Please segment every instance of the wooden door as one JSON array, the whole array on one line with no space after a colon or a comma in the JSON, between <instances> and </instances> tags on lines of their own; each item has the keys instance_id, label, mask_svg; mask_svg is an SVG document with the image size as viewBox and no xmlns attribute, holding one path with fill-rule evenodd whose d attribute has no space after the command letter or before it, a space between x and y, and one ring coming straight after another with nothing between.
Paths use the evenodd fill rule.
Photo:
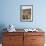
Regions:
<instances>
[{"instance_id":1,"label":"wooden door","mask_svg":"<svg viewBox=\"0 0 46 46\"><path fill-rule=\"evenodd\" d=\"M44 33L40 32L25 32L24 35L24 46L44 46L45 41L44 43L45 40L44 39Z\"/></svg>"},{"instance_id":2,"label":"wooden door","mask_svg":"<svg viewBox=\"0 0 46 46\"><path fill-rule=\"evenodd\" d=\"M23 34L21 33L14 33L14 36L13 33L9 34L6 35L6 33L4 37L3 38L3 46L23 46Z\"/></svg>"}]
</instances>

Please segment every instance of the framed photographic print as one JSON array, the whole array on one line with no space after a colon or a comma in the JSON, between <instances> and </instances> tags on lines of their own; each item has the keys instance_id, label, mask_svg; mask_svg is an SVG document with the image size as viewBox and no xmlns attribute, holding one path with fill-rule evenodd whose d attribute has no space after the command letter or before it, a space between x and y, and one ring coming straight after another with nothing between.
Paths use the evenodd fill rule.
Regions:
<instances>
[{"instance_id":1,"label":"framed photographic print","mask_svg":"<svg viewBox=\"0 0 46 46\"><path fill-rule=\"evenodd\" d=\"M32 11L33 13L33 8L32 7L34 6L30 5L21 5L20 8L20 20L26 22L31 22L33 17Z\"/></svg>"}]
</instances>

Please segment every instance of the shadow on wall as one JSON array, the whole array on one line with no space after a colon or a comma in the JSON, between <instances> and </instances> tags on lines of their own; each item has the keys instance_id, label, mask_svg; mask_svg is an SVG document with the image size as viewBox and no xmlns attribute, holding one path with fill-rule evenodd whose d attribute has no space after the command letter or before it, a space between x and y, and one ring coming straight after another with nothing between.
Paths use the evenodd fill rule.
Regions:
<instances>
[{"instance_id":1,"label":"shadow on wall","mask_svg":"<svg viewBox=\"0 0 46 46\"><path fill-rule=\"evenodd\" d=\"M2 43L2 38L3 34L1 34L7 30L4 31L3 29L6 28L4 24L0 24L0 43Z\"/></svg>"}]
</instances>

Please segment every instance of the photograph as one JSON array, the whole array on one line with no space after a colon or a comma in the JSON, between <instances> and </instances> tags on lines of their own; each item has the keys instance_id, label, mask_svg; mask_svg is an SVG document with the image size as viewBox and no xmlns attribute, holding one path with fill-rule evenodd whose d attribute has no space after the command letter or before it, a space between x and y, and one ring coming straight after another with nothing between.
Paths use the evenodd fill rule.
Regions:
<instances>
[{"instance_id":1,"label":"photograph","mask_svg":"<svg viewBox=\"0 0 46 46\"><path fill-rule=\"evenodd\" d=\"M21 5L20 8L20 20L25 22L29 22L32 21L32 15L33 17L32 12L32 5Z\"/></svg>"}]
</instances>

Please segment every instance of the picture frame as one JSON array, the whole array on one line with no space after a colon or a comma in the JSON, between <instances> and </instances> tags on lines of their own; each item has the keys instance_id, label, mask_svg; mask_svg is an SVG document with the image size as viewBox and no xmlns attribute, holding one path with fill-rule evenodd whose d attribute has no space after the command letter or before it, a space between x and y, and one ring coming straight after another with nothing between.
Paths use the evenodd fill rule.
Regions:
<instances>
[{"instance_id":1,"label":"picture frame","mask_svg":"<svg viewBox=\"0 0 46 46\"><path fill-rule=\"evenodd\" d=\"M33 5L20 5L20 21L25 22L29 22L33 21Z\"/></svg>"}]
</instances>

